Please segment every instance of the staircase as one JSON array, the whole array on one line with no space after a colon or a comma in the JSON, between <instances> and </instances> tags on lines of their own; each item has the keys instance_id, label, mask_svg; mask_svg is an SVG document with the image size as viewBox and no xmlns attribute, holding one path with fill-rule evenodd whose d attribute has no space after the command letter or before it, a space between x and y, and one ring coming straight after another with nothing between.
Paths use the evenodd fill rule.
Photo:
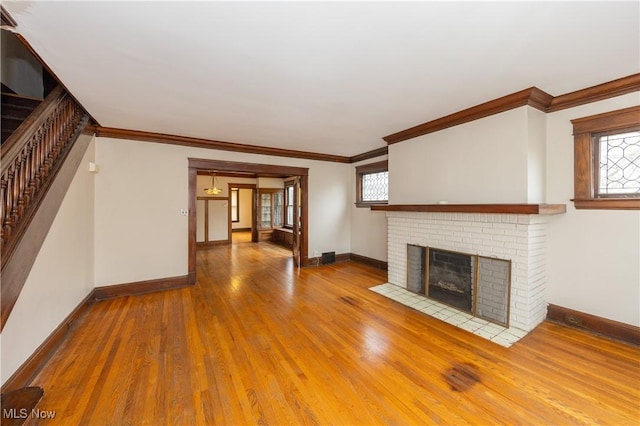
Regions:
<instances>
[{"instance_id":1,"label":"staircase","mask_svg":"<svg viewBox=\"0 0 640 426\"><path fill-rule=\"evenodd\" d=\"M23 122L42 101L42 100L35 98L27 97L5 92L1 92L1 143L3 144Z\"/></svg>"},{"instance_id":2,"label":"staircase","mask_svg":"<svg viewBox=\"0 0 640 426\"><path fill-rule=\"evenodd\" d=\"M0 328L1 332L26 280L34 261L87 147L91 138L92 130L88 127L89 116L84 109L58 85L26 118L21 118L30 107L23 99L16 102L16 95L6 96L20 105L16 108L9 107L5 110L3 93L2 108L3 141L0 151L0 279L2 283L0 290ZM5 137L5 113L7 122L16 129ZM21 121L17 125L12 121Z\"/></svg>"}]
</instances>

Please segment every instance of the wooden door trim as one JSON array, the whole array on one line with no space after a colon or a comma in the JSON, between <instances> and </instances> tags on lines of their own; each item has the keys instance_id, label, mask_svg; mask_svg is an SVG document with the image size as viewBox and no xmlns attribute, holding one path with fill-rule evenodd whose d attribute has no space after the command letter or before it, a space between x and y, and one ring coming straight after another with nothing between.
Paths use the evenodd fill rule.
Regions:
<instances>
[{"instance_id":1,"label":"wooden door trim","mask_svg":"<svg viewBox=\"0 0 640 426\"><path fill-rule=\"evenodd\" d=\"M309 168L237 162L192 158L188 158L188 205L189 209L188 220L188 270L189 284L195 284L196 280L196 188L198 171L216 170L216 172L248 172L286 176L299 176L301 181L302 195L302 206L301 206L303 222L300 247L302 263L304 267L308 262L308 176Z\"/></svg>"},{"instance_id":2,"label":"wooden door trim","mask_svg":"<svg viewBox=\"0 0 640 426\"><path fill-rule=\"evenodd\" d=\"M230 188L247 189L253 189L257 188L257 185L255 184L241 183L228 183L228 184Z\"/></svg>"},{"instance_id":3,"label":"wooden door trim","mask_svg":"<svg viewBox=\"0 0 640 426\"><path fill-rule=\"evenodd\" d=\"M204 200L204 213L203 217L204 221L204 243L208 243L209 241L209 204L208 200Z\"/></svg>"},{"instance_id":4,"label":"wooden door trim","mask_svg":"<svg viewBox=\"0 0 640 426\"><path fill-rule=\"evenodd\" d=\"M255 208L255 192L257 188L257 184L243 183L228 183L229 203L229 236L231 242L233 241L232 234L233 230L232 226L231 213L231 188L244 189L251 189L251 213L252 217L251 221L252 243L253 239L254 231L257 225L254 223L256 219L254 214ZM238 204L240 201L240 192L238 195Z\"/></svg>"},{"instance_id":5,"label":"wooden door trim","mask_svg":"<svg viewBox=\"0 0 640 426\"><path fill-rule=\"evenodd\" d=\"M300 253L300 226L301 218L300 212L301 196L302 192L300 178L293 179L293 221L292 228L293 234L292 249L292 253L294 260L294 265L298 267L302 266L302 257Z\"/></svg>"},{"instance_id":6,"label":"wooden door trim","mask_svg":"<svg viewBox=\"0 0 640 426\"><path fill-rule=\"evenodd\" d=\"M230 197L220 196L196 196L196 201L204 201L204 241L197 242L197 233L196 236L196 247L207 247L212 245L229 244L231 243L231 236L230 213L231 208L230 205ZM209 240L209 201L217 201L228 201L228 217L229 221L227 239L221 240Z\"/></svg>"},{"instance_id":7,"label":"wooden door trim","mask_svg":"<svg viewBox=\"0 0 640 426\"><path fill-rule=\"evenodd\" d=\"M230 245L232 242L232 224L231 209L232 199L231 188L232 187L228 186L228 191L227 214L228 242ZM237 197L239 203L239 191Z\"/></svg>"}]
</instances>

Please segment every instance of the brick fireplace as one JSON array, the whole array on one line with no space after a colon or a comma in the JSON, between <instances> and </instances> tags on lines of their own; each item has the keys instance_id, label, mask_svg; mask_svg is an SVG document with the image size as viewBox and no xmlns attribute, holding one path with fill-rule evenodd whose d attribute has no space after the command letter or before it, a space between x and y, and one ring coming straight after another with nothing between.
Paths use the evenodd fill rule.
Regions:
<instances>
[{"instance_id":1,"label":"brick fireplace","mask_svg":"<svg viewBox=\"0 0 640 426\"><path fill-rule=\"evenodd\" d=\"M565 205L459 205L393 206L389 205L374 209L387 211L388 225L388 283L407 289L408 262L408 246L420 246L473 254L485 257L511 261L511 289L508 326L529 332L545 319L547 310L546 291L546 236L545 225L550 214L564 213Z\"/></svg>"}]
</instances>

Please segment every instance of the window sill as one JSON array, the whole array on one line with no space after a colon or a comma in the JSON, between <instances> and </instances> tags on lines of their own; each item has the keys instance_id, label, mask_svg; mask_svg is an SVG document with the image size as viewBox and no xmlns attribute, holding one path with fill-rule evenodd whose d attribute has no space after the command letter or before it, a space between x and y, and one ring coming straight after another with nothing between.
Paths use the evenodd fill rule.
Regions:
<instances>
[{"instance_id":1,"label":"window sill","mask_svg":"<svg viewBox=\"0 0 640 426\"><path fill-rule=\"evenodd\" d=\"M622 210L640 210L640 198L619 198L613 199L610 198L606 199L590 199L582 200L576 199L572 200L576 209L599 209Z\"/></svg>"},{"instance_id":2,"label":"window sill","mask_svg":"<svg viewBox=\"0 0 640 426\"><path fill-rule=\"evenodd\" d=\"M356 202L355 205L356 207L361 208L369 208L373 206L387 205L389 203L387 202Z\"/></svg>"},{"instance_id":3,"label":"window sill","mask_svg":"<svg viewBox=\"0 0 640 426\"><path fill-rule=\"evenodd\" d=\"M288 233L293 233L293 229L289 227L278 227L273 229L276 231Z\"/></svg>"}]
</instances>

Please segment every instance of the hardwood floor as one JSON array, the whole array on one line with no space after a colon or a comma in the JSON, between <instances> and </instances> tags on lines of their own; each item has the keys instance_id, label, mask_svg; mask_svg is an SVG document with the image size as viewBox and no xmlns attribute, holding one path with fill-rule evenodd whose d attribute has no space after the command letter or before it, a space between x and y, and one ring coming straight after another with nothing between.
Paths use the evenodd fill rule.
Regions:
<instances>
[{"instance_id":1,"label":"hardwood floor","mask_svg":"<svg viewBox=\"0 0 640 426\"><path fill-rule=\"evenodd\" d=\"M165 424L186 425L219 424L573 424L639 424L640 349L546 322L509 350L380 296L366 288L386 281L382 271L350 262L295 270L288 251L267 243L241 243L198 251L198 286L100 302L91 307L77 331L65 342L32 384L45 388L45 396L37 408L56 412L56 418L46 424ZM466 390L453 390L449 383L458 384L466 380Z\"/></svg>"},{"instance_id":2,"label":"hardwood floor","mask_svg":"<svg viewBox=\"0 0 640 426\"><path fill-rule=\"evenodd\" d=\"M232 242L233 244L238 243L242 243L251 242L251 231L236 231L232 232Z\"/></svg>"}]
</instances>

